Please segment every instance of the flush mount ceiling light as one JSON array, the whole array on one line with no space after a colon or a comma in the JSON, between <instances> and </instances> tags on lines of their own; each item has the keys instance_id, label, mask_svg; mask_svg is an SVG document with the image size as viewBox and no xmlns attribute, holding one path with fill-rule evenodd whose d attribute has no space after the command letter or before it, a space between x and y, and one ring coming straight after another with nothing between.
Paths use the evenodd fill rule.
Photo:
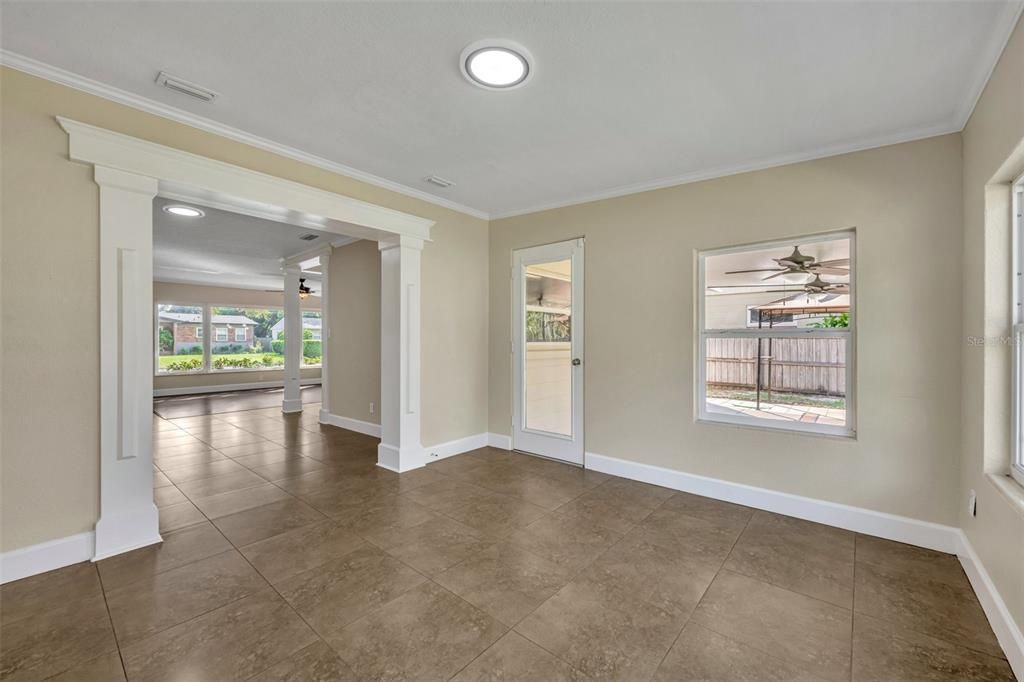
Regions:
<instances>
[{"instance_id":1,"label":"flush mount ceiling light","mask_svg":"<svg viewBox=\"0 0 1024 682\"><path fill-rule=\"evenodd\" d=\"M523 85L533 76L532 59L527 50L519 44L504 40L484 40L473 43L464 49L460 58L460 67L464 76L473 84L486 89L497 90L513 89Z\"/></svg>"},{"instance_id":2,"label":"flush mount ceiling light","mask_svg":"<svg viewBox=\"0 0 1024 682\"><path fill-rule=\"evenodd\" d=\"M190 206L180 205L168 205L163 207L163 211L178 216L192 218L203 217L206 214L201 210Z\"/></svg>"}]
</instances>

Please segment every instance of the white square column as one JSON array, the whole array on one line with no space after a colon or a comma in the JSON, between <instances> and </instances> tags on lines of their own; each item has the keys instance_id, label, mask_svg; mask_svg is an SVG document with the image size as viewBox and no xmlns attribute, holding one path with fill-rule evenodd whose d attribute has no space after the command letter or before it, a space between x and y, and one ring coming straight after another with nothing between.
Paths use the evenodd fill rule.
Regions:
<instances>
[{"instance_id":1,"label":"white square column","mask_svg":"<svg viewBox=\"0 0 1024 682\"><path fill-rule=\"evenodd\" d=\"M300 305L299 288L300 267L289 265L284 268L284 272L285 364L284 395L281 409L285 413L302 412L302 403L300 391L300 379L303 343L302 314Z\"/></svg>"},{"instance_id":2,"label":"white square column","mask_svg":"<svg viewBox=\"0 0 1024 682\"><path fill-rule=\"evenodd\" d=\"M161 541L158 513L153 499L152 410L154 358L152 276L152 210L159 183L152 178L96 165L93 173L100 195L100 450L101 454L100 515L95 527L95 561Z\"/></svg>"},{"instance_id":3,"label":"white square column","mask_svg":"<svg viewBox=\"0 0 1024 682\"><path fill-rule=\"evenodd\" d=\"M425 453L420 441L420 288L422 240L403 236L379 242L381 262L381 442L378 447L378 466L400 472L425 466Z\"/></svg>"}]
</instances>

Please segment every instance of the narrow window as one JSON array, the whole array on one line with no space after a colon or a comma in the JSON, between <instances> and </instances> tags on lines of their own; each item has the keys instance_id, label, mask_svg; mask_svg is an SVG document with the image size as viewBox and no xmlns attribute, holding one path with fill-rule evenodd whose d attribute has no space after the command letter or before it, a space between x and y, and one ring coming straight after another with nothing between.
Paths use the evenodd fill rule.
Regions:
<instances>
[{"instance_id":1,"label":"narrow window","mask_svg":"<svg viewBox=\"0 0 1024 682\"><path fill-rule=\"evenodd\" d=\"M854 271L854 233L850 231L699 253L699 326L697 416L699 420L844 436L855 436L853 369L855 332Z\"/></svg>"},{"instance_id":2,"label":"narrow window","mask_svg":"<svg viewBox=\"0 0 1024 682\"><path fill-rule=\"evenodd\" d=\"M202 336L203 322L203 308L199 306L168 304L158 304L156 308L156 346L155 375L196 373L204 371L204 353Z\"/></svg>"}]
</instances>

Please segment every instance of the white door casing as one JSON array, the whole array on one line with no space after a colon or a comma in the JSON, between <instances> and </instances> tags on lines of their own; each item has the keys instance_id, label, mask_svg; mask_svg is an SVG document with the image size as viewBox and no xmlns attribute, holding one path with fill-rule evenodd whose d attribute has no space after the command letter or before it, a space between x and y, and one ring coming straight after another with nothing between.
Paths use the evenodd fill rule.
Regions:
<instances>
[{"instance_id":1,"label":"white door casing","mask_svg":"<svg viewBox=\"0 0 1024 682\"><path fill-rule=\"evenodd\" d=\"M584 310L584 240L580 238L568 241L526 248L513 251L512 280L512 341L511 346L513 358L512 445L515 449L583 466L584 462L584 371L585 367ZM527 266L558 262L566 260L571 262L570 354L570 399L571 405L570 434L566 434L532 428L528 424L526 373L527 369L526 312Z\"/></svg>"},{"instance_id":2,"label":"white door casing","mask_svg":"<svg viewBox=\"0 0 1024 682\"><path fill-rule=\"evenodd\" d=\"M388 372L389 382L382 381L382 442L378 464L402 472L425 464L419 429L419 302L420 254L434 221L60 117L58 121L69 137L69 160L92 165L99 189L101 258L100 315L101 392L100 397L100 517L96 524L94 561L161 541L158 514L153 501L152 435L153 357L152 296L152 199L163 192L183 201L212 202L244 214L281 215L281 222L301 221L325 231L387 244L382 256L382 376Z\"/></svg>"}]
</instances>

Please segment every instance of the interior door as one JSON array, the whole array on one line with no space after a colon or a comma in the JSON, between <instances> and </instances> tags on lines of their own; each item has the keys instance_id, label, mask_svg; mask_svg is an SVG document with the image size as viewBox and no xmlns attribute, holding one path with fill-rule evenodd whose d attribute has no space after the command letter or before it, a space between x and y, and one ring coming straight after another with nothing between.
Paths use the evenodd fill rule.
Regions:
<instances>
[{"instance_id":1,"label":"interior door","mask_svg":"<svg viewBox=\"0 0 1024 682\"><path fill-rule=\"evenodd\" d=\"M513 251L513 319L512 323L513 383L513 449L579 465L583 464L584 293L583 278L584 248L583 238Z\"/></svg>"}]
</instances>

